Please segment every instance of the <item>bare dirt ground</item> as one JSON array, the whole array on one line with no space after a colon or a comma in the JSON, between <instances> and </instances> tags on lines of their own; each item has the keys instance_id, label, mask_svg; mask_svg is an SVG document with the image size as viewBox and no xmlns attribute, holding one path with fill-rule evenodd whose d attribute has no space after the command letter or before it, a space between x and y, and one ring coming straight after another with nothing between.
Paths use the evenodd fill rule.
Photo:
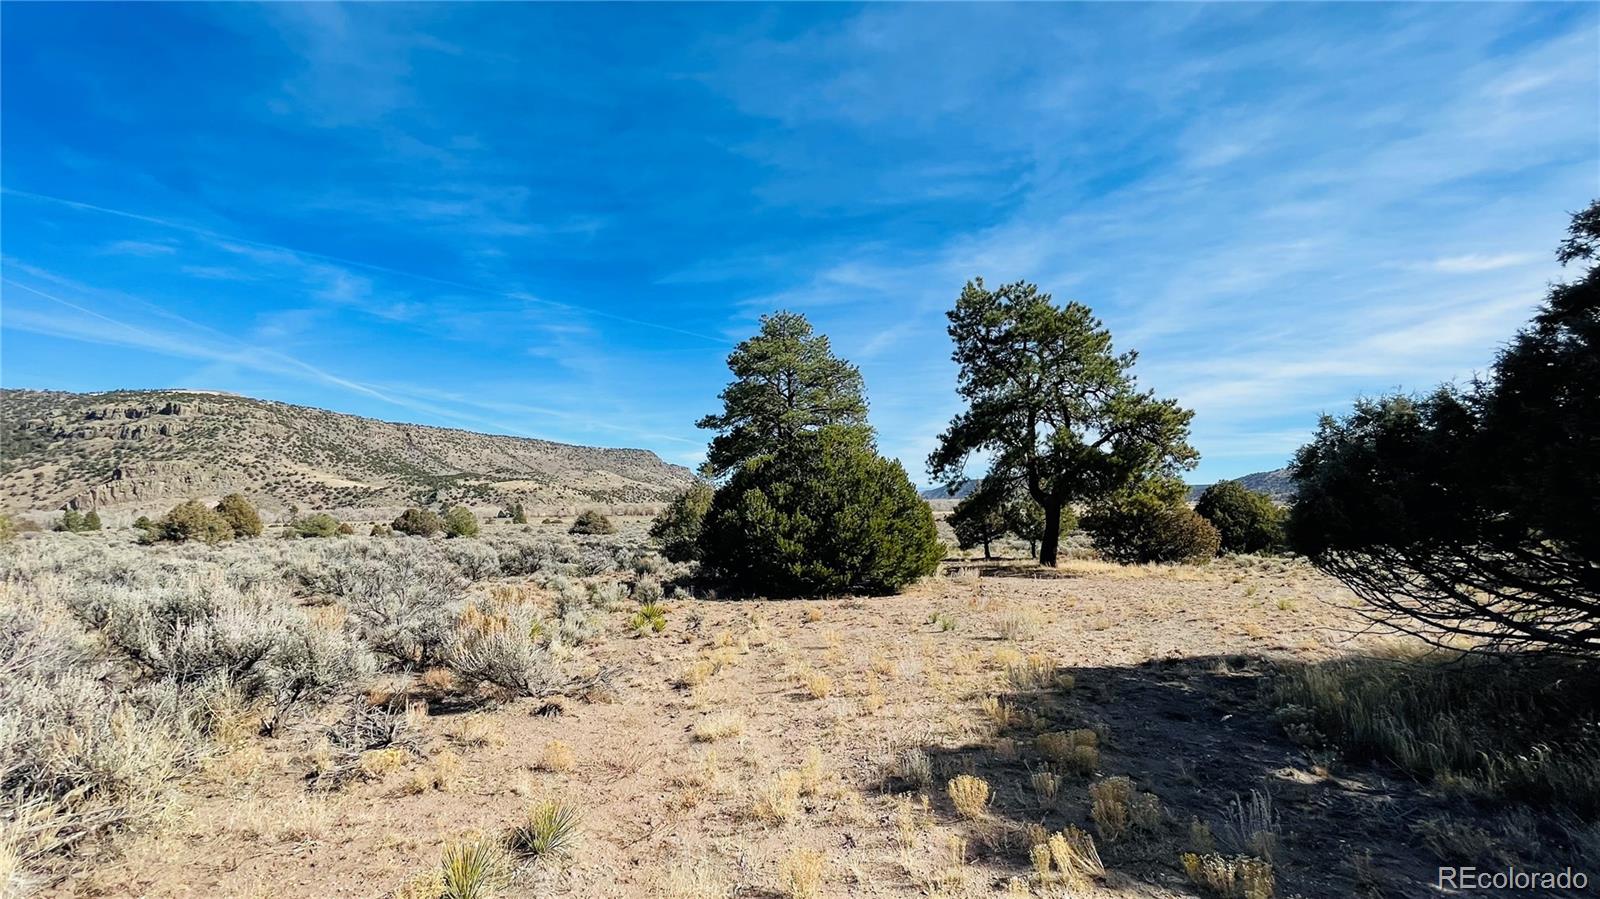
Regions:
<instances>
[{"instance_id":1,"label":"bare dirt ground","mask_svg":"<svg viewBox=\"0 0 1600 899\"><path fill-rule=\"evenodd\" d=\"M309 743L293 734L245 740L186 784L172 821L63 892L124 896L378 896L390 894L435 862L444 843L467 832L503 833L534 799L561 798L582 809L582 836L571 854L522 867L510 896L782 896L798 849L815 848L823 859L820 896L1030 895L1027 825L1090 830L1088 784L1118 774L1159 797L1164 816L1154 831L1098 843L1108 874L1088 896L1192 896L1179 857L1190 846L1190 821L1220 822L1230 801L1253 790L1270 793L1283 825L1276 866L1277 896L1418 895L1434 874L1430 855L1396 835L1399 823L1438 801L1413 783L1320 767L1274 727L1260 685L1274 661L1323 659L1350 649L1358 623L1342 590L1297 562L1240 558L1196 568L1128 568L1076 561L1050 577L1021 565L968 563L896 597L825 600L669 600L665 632L636 637L618 611L593 656L616 673L613 695L554 704L526 699L489 709L429 708L423 750L393 770L336 791L308 791ZM1064 779L1054 800L1037 794L1030 776L1044 767L1033 745L1037 733L1094 728L1101 750L1095 772ZM986 814L974 820L956 816L944 785L962 772L984 778L993 792ZM906 780L903 760L912 749L925 755L932 777L922 785ZM397 684L420 704L428 689Z\"/></svg>"}]
</instances>

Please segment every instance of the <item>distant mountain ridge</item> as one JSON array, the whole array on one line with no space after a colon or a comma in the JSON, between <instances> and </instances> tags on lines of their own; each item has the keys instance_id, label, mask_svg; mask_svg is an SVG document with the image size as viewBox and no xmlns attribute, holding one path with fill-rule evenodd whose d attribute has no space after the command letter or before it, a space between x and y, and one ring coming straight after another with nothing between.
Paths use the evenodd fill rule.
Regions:
<instances>
[{"instance_id":1,"label":"distant mountain ridge","mask_svg":"<svg viewBox=\"0 0 1600 899\"><path fill-rule=\"evenodd\" d=\"M212 391L184 390L131 390L89 394L0 389L0 511L53 511L63 507L157 513L184 499L241 491L266 508L384 508L436 502L488 505L517 501L535 507L662 502L695 480L692 473L646 450L586 447L535 439L386 421Z\"/></svg>"},{"instance_id":2,"label":"distant mountain ridge","mask_svg":"<svg viewBox=\"0 0 1600 899\"><path fill-rule=\"evenodd\" d=\"M970 495L979 483L976 479L966 479L959 483L957 491L953 495L943 484L920 491L921 498L928 500L942 500L946 499L955 500L963 499Z\"/></svg>"}]
</instances>

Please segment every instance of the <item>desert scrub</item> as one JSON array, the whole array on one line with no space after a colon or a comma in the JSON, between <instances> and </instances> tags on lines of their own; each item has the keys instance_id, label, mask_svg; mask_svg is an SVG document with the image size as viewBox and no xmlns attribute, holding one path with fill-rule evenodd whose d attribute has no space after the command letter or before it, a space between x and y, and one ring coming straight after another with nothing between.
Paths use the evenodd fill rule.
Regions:
<instances>
[{"instance_id":1,"label":"desert scrub","mask_svg":"<svg viewBox=\"0 0 1600 899\"><path fill-rule=\"evenodd\" d=\"M512 831L509 840L513 850L536 858L569 854L575 846L580 833L581 817L576 807L558 800L544 800L530 807Z\"/></svg>"},{"instance_id":2,"label":"desert scrub","mask_svg":"<svg viewBox=\"0 0 1600 899\"><path fill-rule=\"evenodd\" d=\"M440 864L443 886L439 899L494 899L512 884L512 859L497 840L482 836L470 836L452 842L445 848Z\"/></svg>"},{"instance_id":3,"label":"desert scrub","mask_svg":"<svg viewBox=\"0 0 1600 899\"><path fill-rule=\"evenodd\" d=\"M441 650L443 660L468 688L487 686L502 697L544 695L559 687L561 679L548 647L541 638L546 629L534 609L522 604L503 606L490 599L465 608L445 637Z\"/></svg>"},{"instance_id":4,"label":"desert scrub","mask_svg":"<svg viewBox=\"0 0 1600 899\"><path fill-rule=\"evenodd\" d=\"M1095 731L1088 729L1076 729L1071 731L1044 733L1035 738L1035 746L1039 754L1061 771L1079 776L1089 776L1099 767L1098 737Z\"/></svg>"},{"instance_id":5,"label":"desert scrub","mask_svg":"<svg viewBox=\"0 0 1600 899\"><path fill-rule=\"evenodd\" d=\"M820 890L825 861L825 857L816 850L808 848L797 848L784 858L779 867L779 877L782 894L790 899L812 899L817 896Z\"/></svg>"},{"instance_id":6,"label":"desert scrub","mask_svg":"<svg viewBox=\"0 0 1600 899\"><path fill-rule=\"evenodd\" d=\"M653 633L660 633L666 629L666 609L657 602L650 602L640 606L630 619L630 626L638 635L647 635Z\"/></svg>"},{"instance_id":7,"label":"desert scrub","mask_svg":"<svg viewBox=\"0 0 1600 899\"><path fill-rule=\"evenodd\" d=\"M956 812L960 817L968 819L978 819L986 816L990 795L990 785L981 778L963 774L951 779L947 785L948 796Z\"/></svg>"},{"instance_id":8,"label":"desert scrub","mask_svg":"<svg viewBox=\"0 0 1600 899\"><path fill-rule=\"evenodd\" d=\"M1078 828L1070 826L1064 831L1053 834L1045 833L1042 827L1038 828L1039 837L1030 850L1030 858L1037 880L1044 884L1059 883L1074 891L1086 889L1093 879L1104 875L1105 870L1092 837Z\"/></svg>"},{"instance_id":9,"label":"desert scrub","mask_svg":"<svg viewBox=\"0 0 1600 899\"><path fill-rule=\"evenodd\" d=\"M1510 799L1563 809L1592 820L1600 811L1600 673L1571 660L1514 656L1465 655L1419 646L1394 645L1380 653L1284 669L1276 683L1277 719L1289 736L1309 748L1334 747L1352 761L1386 761L1420 779L1473 795Z\"/></svg>"},{"instance_id":10,"label":"desert scrub","mask_svg":"<svg viewBox=\"0 0 1600 899\"><path fill-rule=\"evenodd\" d=\"M1274 877L1271 865L1261 860L1247 857L1227 857L1215 854L1184 853L1181 861L1188 879L1205 894L1222 899L1272 899L1274 892Z\"/></svg>"}]
</instances>

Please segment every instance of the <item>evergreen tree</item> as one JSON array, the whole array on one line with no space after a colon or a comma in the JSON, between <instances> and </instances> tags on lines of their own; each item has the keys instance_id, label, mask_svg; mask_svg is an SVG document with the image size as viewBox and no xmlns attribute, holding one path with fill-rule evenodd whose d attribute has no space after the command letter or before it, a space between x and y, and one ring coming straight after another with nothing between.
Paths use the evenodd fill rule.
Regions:
<instances>
[{"instance_id":1,"label":"evergreen tree","mask_svg":"<svg viewBox=\"0 0 1600 899\"><path fill-rule=\"evenodd\" d=\"M433 510L412 507L404 511L392 524L392 528L396 532L413 536L429 537L443 530L445 524Z\"/></svg>"},{"instance_id":2,"label":"evergreen tree","mask_svg":"<svg viewBox=\"0 0 1600 899\"><path fill-rule=\"evenodd\" d=\"M262 521L256 508L242 494L232 493L223 497L214 510L231 525L235 538L259 536L264 530Z\"/></svg>"},{"instance_id":3,"label":"evergreen tree","mask_svg":"<svg viewBox=\"0 0 1600 899\"><path fill-rule=\"evenodd\" d=\"M696 426L717 432L708 449L706 471L713 477L722 477L753 458L778 451L802 435L830 426L846 428L865 440L871 440L862 380L857 368L832 354L827 336L817 335L803 315L783 311L762 317L760 333L738 344L727 360L735 379L721 394L724 412L703 417Z\"/></svg>"},{"instance_id":4,"label":"evergreen tree","mask_svg":"<svg viewBox=\"0 0 1600 899\"><path fill-rule=\"evenodd\" d=\"M446 535L450 537L473 537L478 535L480 531L480 524L469 508L458 505L448 508L442 517L443 527Z\"/></svg>"},{"instance_id":5,"label":"evergreen tree","mask_svg":"<svg viewBox=\"0 0 1600 899\"><path fill-rule=\"evenodd\" d=\"M827 428L798 436L777 451L746 462L715 494L702 534L702 564L717 576L744 590L787 596L850 593L888 594L936 570L943 553L930 511L897 462L881 458L850 429Z\"/></svg>"},{"instance_id":6,"label":"evergreen tree","mask_svg":"<svg viewBox=\"0 0 1600 899\"><path fill-rule=\"evenodd\" d=\"M1284 531L1285 511L1281 509L1265 494L1250 490L1236 481L1221 481L1206 488L1196 502L1195 512L1210 522L1219 531L1222 551L1234 553L1274 552L1281 549L1285 540Z\"/></svg>"},{"instance_id":7,"label":"evergreen tree","mask_svg":"<svg viewBox=\"0 0 1600 899\"><path fill-rule=\"evenodd\" d=\"M698 482L676 496L653 522L649 534L658 544L664 557L673 562L685 562L699 559L699 541L705 517L711 506L713 492L710 486L702 482Z\"/></svg>"},{"instance_id":8,"label":"evergreen tree","mask_svg":"<svg viewBox=\"0 0 1600 899\"><path fill-rule=\"evenodd\" d=\"M1577 215L1556 256L1563 263L1590 262L1578 280L1554 285L1532 322L1498 355L1488 378L1464 389L1446 385L1425 396L1398 395L1357 402L1350 416L1323 419L1314 440L1298 451L1291 469L1298 490L1288 526L1291 545L1363 598L1372 619L1441 642L1461 636L1480 647L1526 647L1592 655L1600 651L1600 479L1600 207L1599 200Z\"/></svg>"},{"instance_id":9,"label":"evergreen tree","mask_svg":"<svg viewBox=\"0 0 1600 899\"><path fill-rule=\"evenodd\" d=\"M1003 485L987 488L981 483L970 495L959 502L947 519L956 536L960 547L965 550L981 544L986 560L992 558L991 543L1005 534L1008 529L1005 489Z\"/></svg>"},{"instance_id":10,"label":"evergreen tree","mask_svg":"<svg viewBox=\"0 0 1600 899\"><path fill-rule=\"evenodd\" d=\"M927 464L935 477L953 485L964 478L966 461L976 452L989 452L995 461L987 479L1014 478L1043 510L1040 563L1055 565L1064 509L1071 503L1103 501L1148 478L1192 467L1198 455L1186 442L1192 412L1136 389L1131 371L1136 353L1114 354L1110 334L1085 306L1074 302L1060 308L1034 285L1020 281L991 291L978 278L966 285L949 317L955 360L960 367L958 392L968 401L968 409L953 420Z\"/></svg>"}]
</instances>

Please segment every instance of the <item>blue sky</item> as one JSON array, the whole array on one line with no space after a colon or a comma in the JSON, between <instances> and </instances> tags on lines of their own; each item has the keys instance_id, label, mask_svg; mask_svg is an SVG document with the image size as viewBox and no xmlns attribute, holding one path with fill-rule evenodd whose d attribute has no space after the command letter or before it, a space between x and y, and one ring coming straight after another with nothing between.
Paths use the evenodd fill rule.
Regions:
<instances>
[{"instance_id":1,"label":"blue sky","mask_svg":"<svg viewBox=\"0 0 1600 899\"><path fill-rule=\"evenodd\" d=\"M602 445L650 447L672 462L697 463L706 441L692 421L716 407L728 348L777 307L805 312L863 372L882 449L924 482L923 460L957 405L944 316L966 278L1035 281L1058 298L1086 302L1139 357L1140 382L1195 409L1196 482L1280 466L1324 411L1342 411L1357 394L1425 386L1481 371L1559 273L1551 253L1569 214L1600 193L1600 9L1593 5L402 5L10 4L5 4L0 92L0 384L76 390L182 386L226 390L380 417Z\"/></svg>"}]
</instances>

